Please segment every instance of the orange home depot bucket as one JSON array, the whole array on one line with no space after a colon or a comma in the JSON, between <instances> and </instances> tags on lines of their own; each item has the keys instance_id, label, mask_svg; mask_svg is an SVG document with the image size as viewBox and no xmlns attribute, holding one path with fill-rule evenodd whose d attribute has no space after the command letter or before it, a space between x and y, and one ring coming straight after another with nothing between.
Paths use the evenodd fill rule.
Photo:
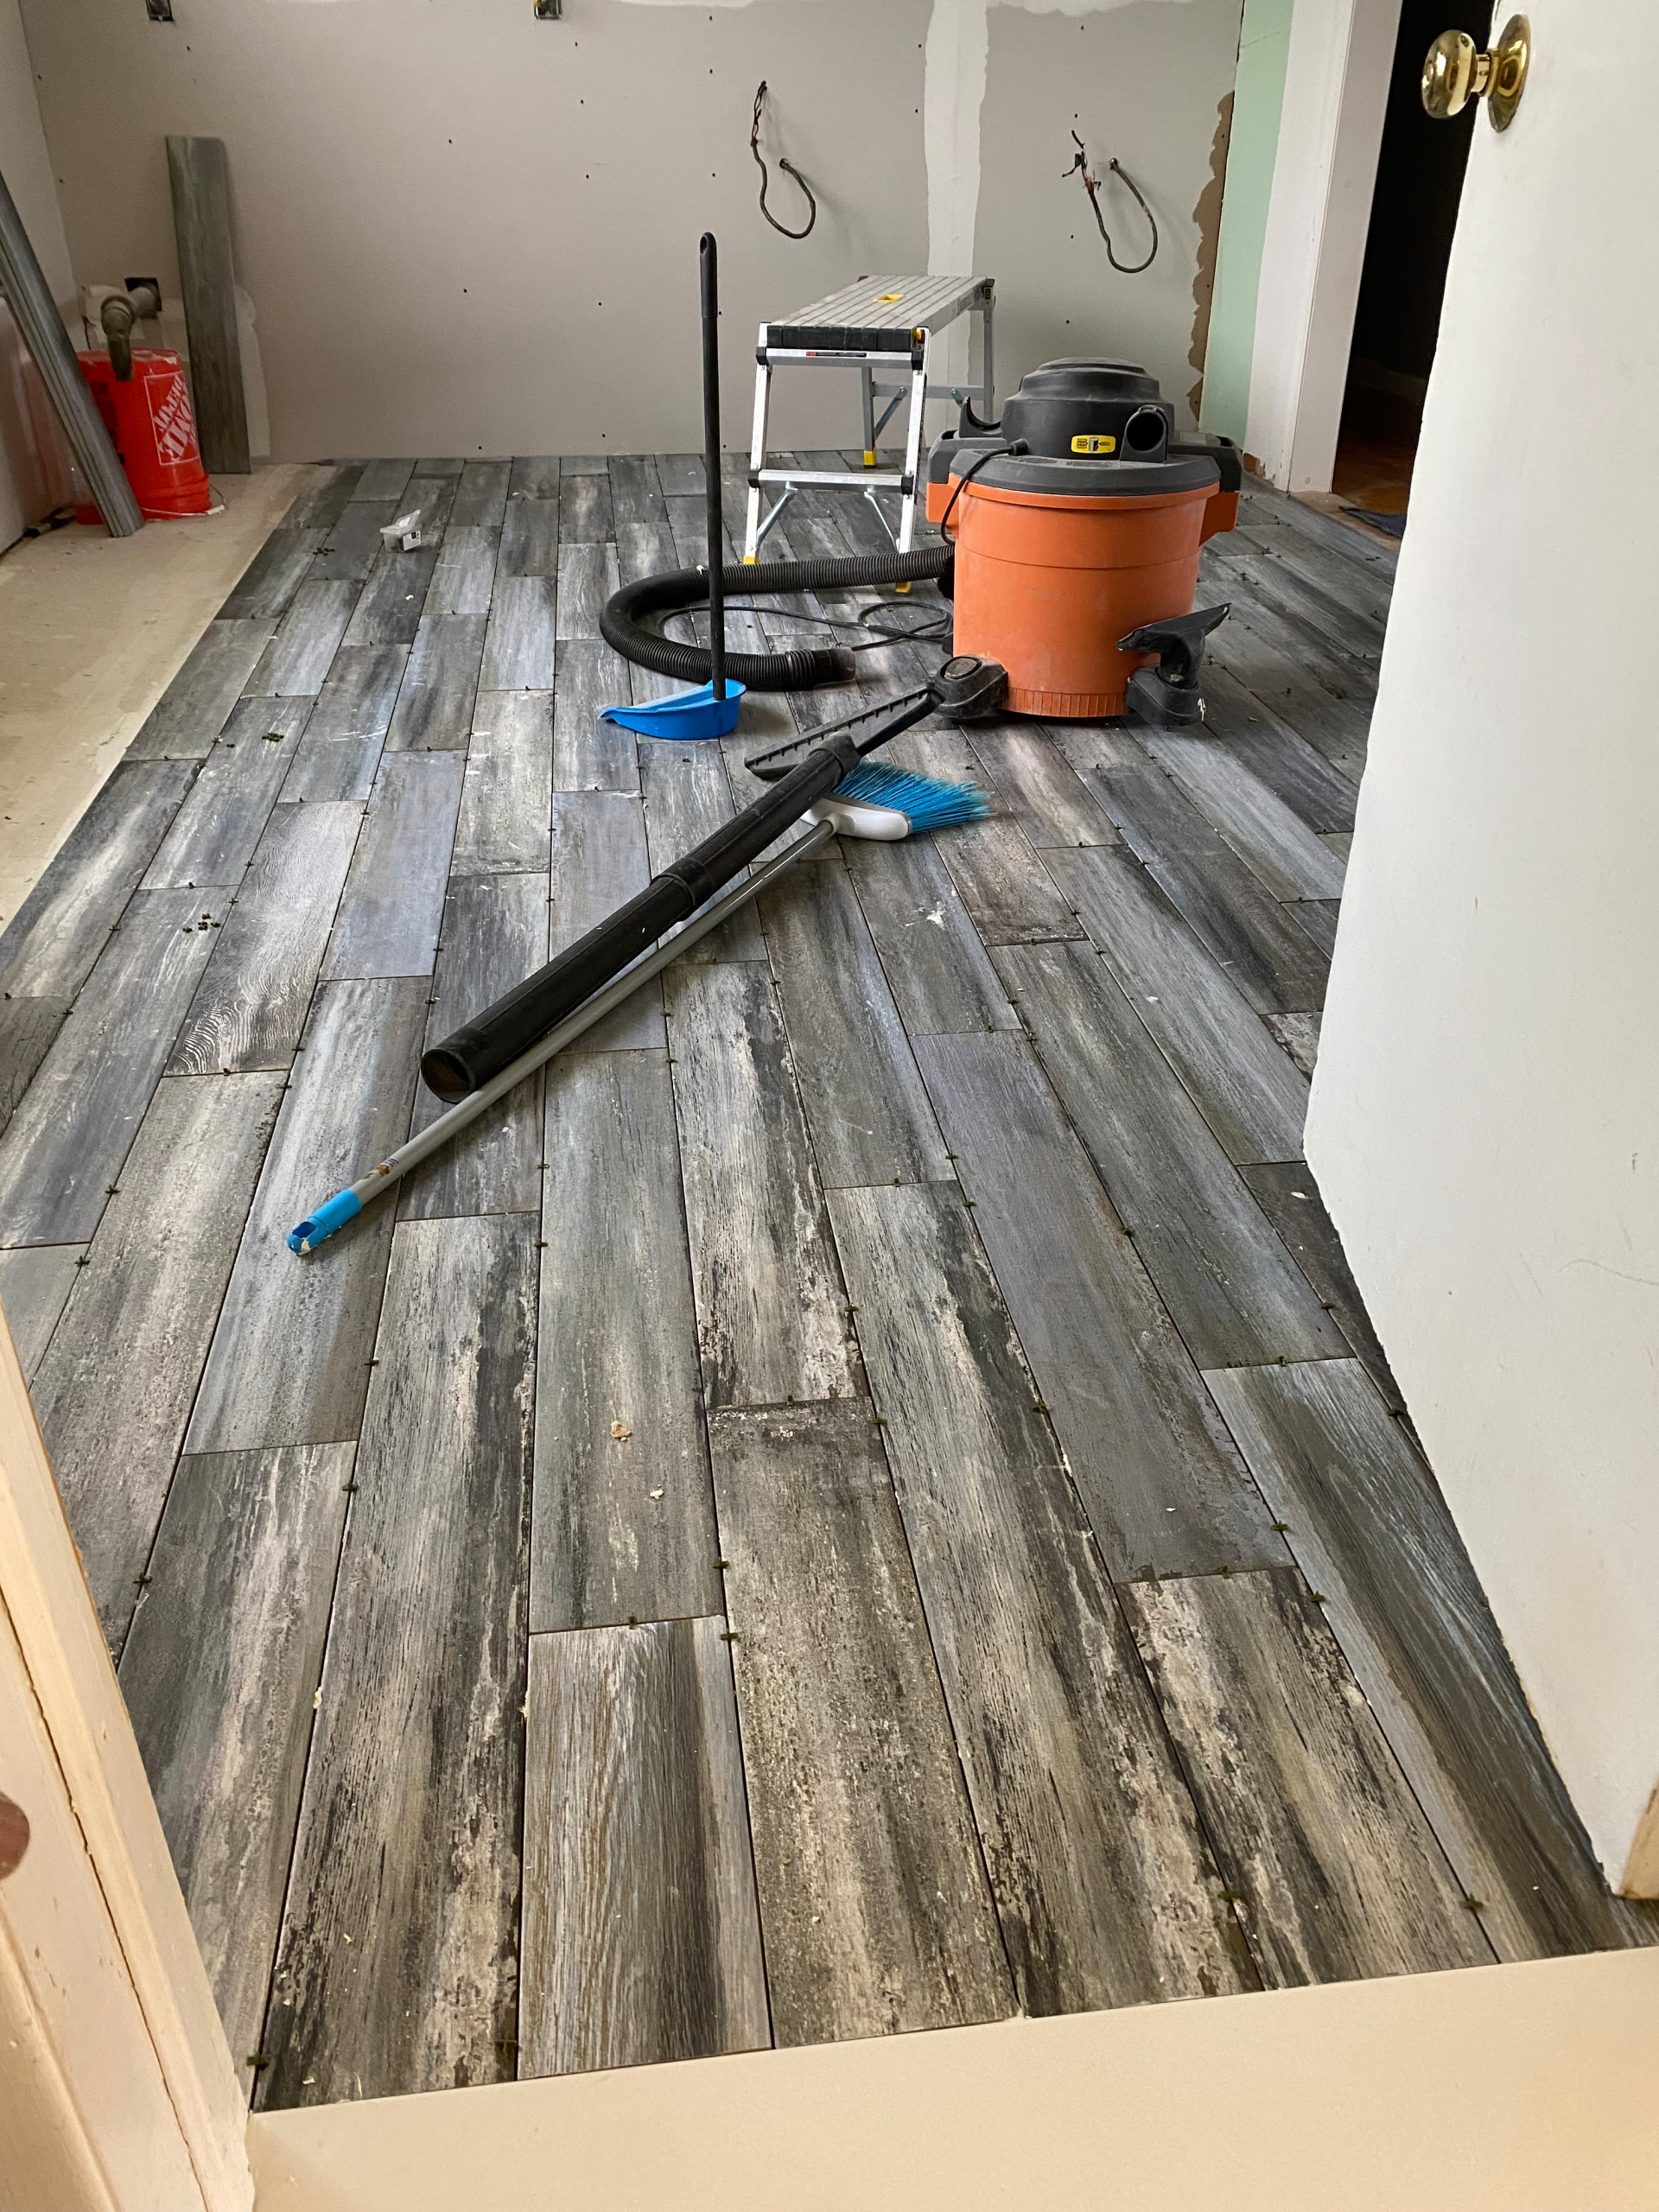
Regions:
<instances>
[{"instance_id":1,"label":"orange home depot bucket","mask_svg":"<svg viewBox=\"0 0 1659 2212\"><path fill-rule=\"evenodd\" d=\"M954 651L997 661L1009 672L1008 705L1016 713L1063 719L1099 719L1122 715L1129 676L1155 655L1121 653L1116 641L1138 626L1188 613L1193 607L1200 548L1206 537L1231 525L1237 499L1222 493L1215 463L1197 458L1146 463L1089 464L1033 455L995 460L963 486L955 516Z\"/></svg>"},{"instance_id":2,"label":"orange home depot bucket","mask_svg":"<svg viewBox=\"0 0 1659 2212\"><path fill-rule=\"evenodd\" d=\"M83 351L77 357L145 518L163 518L206 514L214 503L201 458L181 357L168 350L133 349L131 378L117 378L108 354ZM97 508L88 505L76 510L82 520L98 520Z\"/></svg>"}]
</instances>

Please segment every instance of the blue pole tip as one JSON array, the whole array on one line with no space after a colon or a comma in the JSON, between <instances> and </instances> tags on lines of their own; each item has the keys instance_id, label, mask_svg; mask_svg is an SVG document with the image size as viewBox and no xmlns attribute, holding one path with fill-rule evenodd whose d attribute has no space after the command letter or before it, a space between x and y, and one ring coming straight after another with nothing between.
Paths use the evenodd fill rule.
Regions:
<instances>
[{"instance_id":1,"label":"blue pole tip","mask_svg":"<svg viewBox=\"0 0 1659 2212\"><path fill-rule=\"evenodd\" d=\"M315 1213L302 1220L288 1234L288 1247L297 1255L308 1254L362 1211L362 1200L348 1188L328 1198Z\"/></svg>"}]
</instances>

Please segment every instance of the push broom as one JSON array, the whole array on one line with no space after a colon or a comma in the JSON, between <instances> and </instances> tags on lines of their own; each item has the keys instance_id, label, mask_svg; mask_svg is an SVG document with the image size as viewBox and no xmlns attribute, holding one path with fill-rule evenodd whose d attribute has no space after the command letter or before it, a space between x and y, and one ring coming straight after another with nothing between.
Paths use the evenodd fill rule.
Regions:
<instances>
[{"instance_id":1,"label":"push broom","mask_svg":"<svg viewBox=\"0 0 1659 2212\"><path fill-rule=\"evenodd\" d=\"M887 842L987 817L988 803L978 785L947 784L865 761L863 756L938 708L995 702L1001 692L1001 669L975 661L950 663L927 687L753 758L750 771L774 785L706 842L654 878L645 891L506 996L424 1055L421 1072L429 1089L459 1102L355 1182L334 1195L291 1230L286 1241L296 1255L310 1252L632 995L644 983L838 835ZM719 897L709 897L804 816L810 831ZM683 921L677 935L639 957L643 949Z\"/></svg>"}]
</instances>

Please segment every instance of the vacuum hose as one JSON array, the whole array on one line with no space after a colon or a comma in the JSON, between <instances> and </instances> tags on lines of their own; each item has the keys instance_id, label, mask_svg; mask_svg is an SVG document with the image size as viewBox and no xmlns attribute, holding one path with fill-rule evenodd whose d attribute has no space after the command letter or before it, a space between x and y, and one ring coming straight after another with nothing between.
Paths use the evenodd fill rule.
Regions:
<instances>
[{"instance_id":1,"label":"vacuum hose","mask_svg":"<svg viewBox=\"0 0 1659 2212\"><path fill-rule=\"evenodd\" d=\"M687 610L709 601L709 571L702 567L650 575L613 594L600 618L601 636L622 658L671 678L696 686L711 681L711 655L707 648L669 639L639 618ZM939 543L901 553L721 566L721 582L726 594L766 596L931 579L940 576L952 558L952 547ZM724 673L755 690L791 690L846 681L857 665L850 652L836 645L763 653L727 653Z\"/></svg>"}]
</instances>

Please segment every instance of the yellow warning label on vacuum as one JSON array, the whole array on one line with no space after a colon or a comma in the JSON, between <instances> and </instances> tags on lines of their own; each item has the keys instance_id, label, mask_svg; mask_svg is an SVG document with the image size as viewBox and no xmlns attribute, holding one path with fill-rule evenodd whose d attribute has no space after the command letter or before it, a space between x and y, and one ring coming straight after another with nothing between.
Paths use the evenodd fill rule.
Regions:
<instances>
[{"instance_id":1,"label":"yellow warning label on vacuum","mask_svg":"<svg viewBox=\"0 0 1659 2212\"><path fill-rule=\"evenodd\" d=\"M1071 450L1076 454L1109 454L1116 450L1116 440L1114 435L1101 434L1080 434L1071 439Z\"/></svg>"}]
</instances>

